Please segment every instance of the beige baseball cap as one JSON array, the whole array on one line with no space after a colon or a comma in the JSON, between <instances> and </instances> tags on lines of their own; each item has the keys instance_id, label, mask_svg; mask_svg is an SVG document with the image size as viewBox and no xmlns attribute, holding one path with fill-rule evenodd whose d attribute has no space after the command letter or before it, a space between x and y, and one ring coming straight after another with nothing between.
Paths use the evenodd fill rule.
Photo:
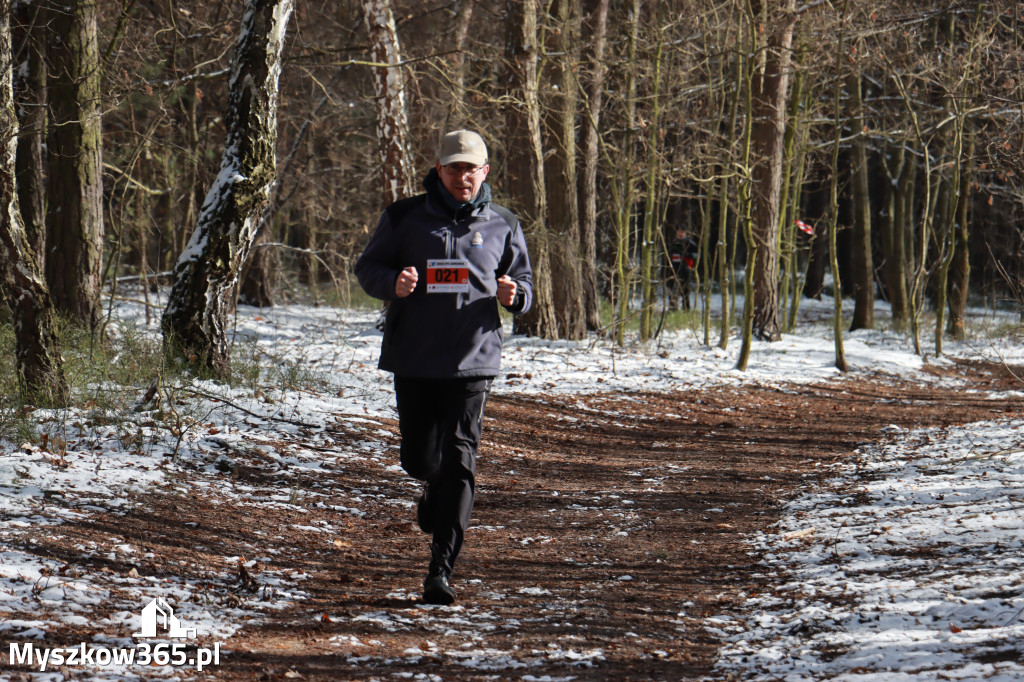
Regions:
<instances>
[{"instance_id":1,"label":"beige baseball cap","mask_svg":"<svg viewBox=\"0 0 1024 682\"><path fill-rule=\"evenodd\" d=\"M484 140L478 133L467 130L459 130L448 133L442 138L438 156L438 160L441 165L446 165L454 163L468 163L478 167L487 164L487 149Z\"/></svg>"}]
</instances>

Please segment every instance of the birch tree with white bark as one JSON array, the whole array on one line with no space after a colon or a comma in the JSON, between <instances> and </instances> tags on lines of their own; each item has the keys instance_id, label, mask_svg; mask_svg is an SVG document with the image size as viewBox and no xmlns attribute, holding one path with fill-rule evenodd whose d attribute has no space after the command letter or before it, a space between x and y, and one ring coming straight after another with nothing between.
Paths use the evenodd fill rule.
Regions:
<instances>
[{"instance_id":1,"label":"birch tree with white bark","mask_svg":"<svg viewBox=\"0 0 1024 682\"><path fill-rule=\"evenodd\" d=\"M362 0L364 19L370 41L371 58L374 63L372 71L376 108L376 127L381 188L384 205L414 194L415 174L408 150L409 129L405 101L405 75L401 66L401 51L390 0Z\"/></svg>"},{"instance_id":2,"label":"birch tree with white bark","mask_svg":"<svg viewBox=\"0 0 1024 682\"><path fill-rule=\"evenodd\" d=\"M277 176L276 156L278 92L282 52L286 29L293 7L293 0L247 0L233 62L225 123L227 130L220 170L202 205L194 232L175 266L175 281L161 322L165 350L171 356L183 356L206 373L223 378L230 372L230 349L227 337L228 316L233 307L234 288L257 235L262 215L270 203L271 190Z\"/></svg>"}]
</instances>

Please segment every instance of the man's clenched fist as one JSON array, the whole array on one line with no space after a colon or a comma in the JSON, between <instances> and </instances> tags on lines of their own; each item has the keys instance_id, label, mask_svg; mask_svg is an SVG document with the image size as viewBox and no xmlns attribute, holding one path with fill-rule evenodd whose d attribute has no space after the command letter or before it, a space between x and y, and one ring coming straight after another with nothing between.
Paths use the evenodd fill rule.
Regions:
<instances>
[{"instance_id":1,"label":"man's clenched fist","mask_svg":"<svg viewBox=\"0 0 1024 682\"><path fill-rule=\"evenodd\" d=\"M398 277L395 283L395 293L398 298L403 298L408 296L415 290L418 279L418 273L415 267L410 266L404 269Z\"/></svg>"}]
</instances>

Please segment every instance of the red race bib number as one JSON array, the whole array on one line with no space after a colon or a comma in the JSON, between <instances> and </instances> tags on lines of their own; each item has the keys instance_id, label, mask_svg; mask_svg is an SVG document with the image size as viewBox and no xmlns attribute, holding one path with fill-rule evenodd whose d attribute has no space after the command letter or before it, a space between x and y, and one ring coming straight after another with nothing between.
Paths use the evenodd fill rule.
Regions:
<instances>
[{"instance_id":1,"label":"red race bib number","mask_svg":"<svg viewBox=\"0 0 1024 682\"><path fill-rule=\"evenodd\" d=\"M469 274L468 261L459 259L444 259L440 260L427 260L427 293L461 293L469 291Z\"/></svg>"}]
</instances>

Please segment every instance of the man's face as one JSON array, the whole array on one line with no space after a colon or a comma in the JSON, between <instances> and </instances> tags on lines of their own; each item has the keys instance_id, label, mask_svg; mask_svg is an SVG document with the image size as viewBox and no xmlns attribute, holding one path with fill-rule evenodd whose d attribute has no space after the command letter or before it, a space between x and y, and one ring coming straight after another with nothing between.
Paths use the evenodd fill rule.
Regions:
<instances>
[{"instance_id":1,"label":"man's face","mask_svg":"<svg viewBox=\"0 0 1024 682\"><path fill-rule=\"evenodd\" d=\"M443 166L438 162L437 170L443 186L456 200L462 203L470 202L475 198L489 171L489 165L476 166L466 163L457 162Z\"/></svg>"}]
</instances>

